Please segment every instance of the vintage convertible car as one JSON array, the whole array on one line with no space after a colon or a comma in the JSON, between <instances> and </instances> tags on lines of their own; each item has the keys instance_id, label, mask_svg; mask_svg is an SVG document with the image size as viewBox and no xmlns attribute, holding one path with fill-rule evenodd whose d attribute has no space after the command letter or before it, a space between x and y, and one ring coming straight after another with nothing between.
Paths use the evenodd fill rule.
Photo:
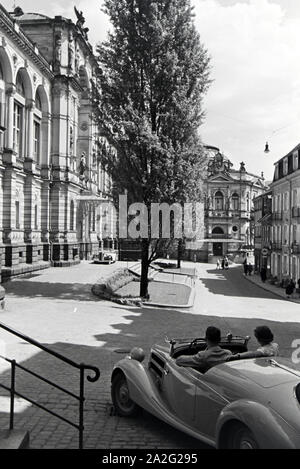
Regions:
<instances>
[{"instance_id":1,"label":"vintage convertible car","mask_svg":"<svg viewBox=\"0 0 300 469\"><path fill-rule=\"evenodd\" d=\"M143 364L145 355L142 349L134 348L127 357L118 362L113 369L111 393L114 406L117 413L122 416L133 416L142 408L179 430L208 444L218 448L243 449L293 449L300 448L300 373L290 361L284 358L250 358L231 361L214 366L204 373L190 367L181 367L176 364L176 358L182 355L194 354L206 347L205 339L172 339L169 347L154 345L151 351L147 366ZM246 351L249 338L235 337L229 334L222 341L221 346L231 350L234 354Z\"/></svg>"}]
</instances>

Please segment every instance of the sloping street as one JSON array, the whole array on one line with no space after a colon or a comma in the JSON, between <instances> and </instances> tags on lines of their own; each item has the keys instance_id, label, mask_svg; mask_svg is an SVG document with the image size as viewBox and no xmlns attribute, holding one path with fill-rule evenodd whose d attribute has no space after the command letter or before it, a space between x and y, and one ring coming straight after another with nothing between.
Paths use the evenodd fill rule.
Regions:
<instances>
[{"instance_id":1,"label":"sloping street","mask_svg":"<svg viewBox=\"0 0 300 469\"><path fill-rule=\"evenodd\" d=\"M286 301L254 285L244 278L240 266L232 267L227 271L217 271L213 265L197 264L198 275L195 304L191 310L126 307L100 300L90 292L91 285L99 278L121 265L103 266L86 263L67 269L50 269L27 278L20 278L5 284L7 309L0 314L0 321L24 333L77 362L98 366L102 372L98 383L86 382L85 429L84 444L86 448L189 448L202 447L199 442L184 435L144 412L141 417L126 419L111 415L110 377L113 366L133 346L143 347L147 353L153 343L164 343L164 337L203 336L207 325L219 326L224 334L230 331L235 334L252 335L255 325L266 324L271 328L283 354L289 358L294 350L291 346L294 339L300 338L300 315L299 304ZM78 436L75 429L21 400L17 400L15 423L16 428L28 428L31 436L31 448L77 448ZM1 354L20 362L25 366L74 392L78 392L79 372L6 332L0 330ZM78 419L78 406L75 400L55 389L17 370L17 390L72 420ZM9 412L9 396L2 389L0 394L1 408L0 419L2 427L8 426ZM9 383L10 375L9 364L0 361L1 381ZM256 342L253 337L249 348L256 349Z\"/></svg>"}]
</instances>

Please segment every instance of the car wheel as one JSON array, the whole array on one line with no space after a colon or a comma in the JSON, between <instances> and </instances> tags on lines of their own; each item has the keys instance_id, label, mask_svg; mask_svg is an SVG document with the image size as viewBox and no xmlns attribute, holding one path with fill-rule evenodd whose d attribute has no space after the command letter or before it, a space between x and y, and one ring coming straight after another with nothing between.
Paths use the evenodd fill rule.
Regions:
<instances>
[{"instance_id":1,"label":"car wheel","mask_svg":"<svg viewBox=\"0 0 300 469\"><path fill-rule=\"evenodd\" d=\"M228 449L258 449L259 447L257 442L253 434L250 429L246 426L242 424L236 424L232 429L229 438L229 442Z\"/></svg>"},{"instance_id":2,"label":"car wheel","mask_svg":"<svg viewBox=\"0 0 300 469\"><path fill-rule=\"evenodd\" d=\"M115 408L117 414L121 416L128 417L134 416L138 414L140 408L138 407L136 403L132 401L130 397L129 392L128 384L126 378L123 373L119 373L114 376L112 383L111 391L112 401Z\"/></svg>"}]
</instances>

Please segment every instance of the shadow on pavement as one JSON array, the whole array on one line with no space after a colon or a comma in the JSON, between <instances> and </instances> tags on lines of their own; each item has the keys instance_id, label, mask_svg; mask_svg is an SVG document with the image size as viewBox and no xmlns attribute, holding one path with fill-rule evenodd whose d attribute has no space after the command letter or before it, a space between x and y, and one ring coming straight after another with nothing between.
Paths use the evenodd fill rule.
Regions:
<instances>
[{"instance_id":1,"label":"shadow on pavement","mask_svg":"<svg viewBox=\"0 0 300 469\"><path fill-rule=\"evenodd\" d=\"M96 383L85 382L87 400L85 406L85 448L174 448L178 449L191 448L203 449L208 447L196 440L168 426L145 412L139 417L128 419L111 416L110 377L114 364L125 355L120 350L128 350L135 346L143 347L147 355L154 343L164 344L164 338L166 334L170 337L203 336L208 325L219 326L224 334L230 331L236 334L253 336L253 330L257 325L266 324L271 328L284 356L289 357L294 350L290 347L293 340L300 337L300 323L285 324L262 320L195 316L187 312L166 309L162 310L143 308L139 309L140 315L136 314L137 308L128 308L125 317L128 323L116 324L111 327L117 332L102 334L95 330L94 334L95 340L105 344L100 346L90 346L61 343L52 344L48 347L53 349L77 362L98 366L101 372L100 380ZM16 428L25 428L31 432L32 448L77 448L78 436L76 430L31 405L19 411L16 415ZM58 390L18 370L16 389L77 423L78 420L78 404L75 399L63 394ZM21 363L25 366L75 393L79 392L79 372L58 361L44 352L38 352ZM0 389L0 428L8 428L8 394ZM10 369L0 373L0 383L8 385L10 378ZM249 349L257 348L256 341L252 338ZM124 311L122 307L115 306L114 308Z\"/></svg>"},{"instance_id":2,"label":"shadow on pavement","mask_svg":"<svg viewBox=\"0 0 300 469\"><path fill-rule=\"evenodd\" d=\"M90 301L96 302L102 300L91 293L92 284L66 283L56 283L32 281L22 280L19 279L14 281L5 283L4 286L6 293L22 298L52 298L61 300Z\"/></svg>"},{"instance_id":3,"label":"shadow on pavement","mask_svg":"<svg viewBox=\"0 0 300 469\"><path fill-rule=\"evenodd\" d=\"M282 301L282 298L279 297L271 292L269 292L250 282L243 276L243 270L239 267L233 267L226 270L219 270L215 269L207 270L207 274L214 275L213 279L202 276L198 277L205 287L212 293L216 295L220 295L234 297L256 298L271 299Z\"/></svg>"},{"instance_id":4,"label":"shadow on pavement","mask_svg":"<svg viewBox=\"0 0 300 469\"><path fill-rule=\"evenodd\" d=\"M147 354L153 344L169 345L165 342L165 337L171 338L186 337L205 337L205 332L207 327L213 325L220 328L223 335L231 332L235 335L239 335L244 336L249 335L252 337L249 344L249 350L255 350L258 346L254 334L254 330L257 326L266 325L272 329L275 338L274 340L279 343L281 355L290 358L294 349L291 345L295 339L300 339L300 323L294 322L285 323L274 321L264 320L266 319L228 317L224 318L217 316L201 316L185 312L167 309L143 308L137 310L142 314L136 315L137 309L126 308L128 312L133 311L134 316L129 315L124 318L131 320L129 324L116 324L112 326L119 332L115 334L94 335L97 340L106 343L103 347L110 350L123 349L130 350L133 346L142 347ZM121 307L115 306L116 309L122 309Z\"/></svg>"}]
</instances>

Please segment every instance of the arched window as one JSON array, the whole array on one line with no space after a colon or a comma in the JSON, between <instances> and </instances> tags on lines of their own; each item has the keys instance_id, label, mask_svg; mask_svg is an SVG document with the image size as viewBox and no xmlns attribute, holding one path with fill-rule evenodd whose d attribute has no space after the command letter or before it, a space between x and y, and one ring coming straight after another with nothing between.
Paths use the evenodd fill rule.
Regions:
<instances>
[{"instance_id":1,"label":"arched window","mask_svg":"<svg viewBox=\"0 0 300 469\"><path fill-rule=\"evenodd\" d=\"M32 152L33 154L32 158L35 160L38 165L49 165L49 156L48 139L50 132L50 115L49 98L44 86L43 85L39 85L36 91L35 96L35 105L33 115L33 148Z\"/></svg>"},{"instance_id":2,"label":"arched window","mask_svg":"<svg viewBox=\"0 0 300 469\"><path fill-rule=\"evenodd\" d=\"M74 229L74 201L72 200L70 204L70 231L73 231Z\"/></svg>"},{"instance_id":3,"label":"arched window","mask_svg":"<svg viewBox=\"0 0 300 469\"><path fill-rule=\"evenodd\" d=\"M18 72L16 80L16 94L14 102L13 128L13 148L19 157L24 157L24 138L25 116L25 87L23 78L20 72Z\"/></svg>"},{"instance_id":4,"label":"arched window","mask_svg":"<svg viewBox=\"0 0 300 469\"><path fill-rule=\"evenodd\" d=\"M224 199L223 195L221 191L219 191L215 193L215 198L214 196L215 204L215 210L223 210L224 208Z\"/></svg>"},{"instance_id":5,"label":"arched window","mask_svg":"<svg viewBox=\"0 0 300 469\"><path fill-rule=\"evenodd\" d=\"M239 210L239 197L237 193L234 193L232 196L232 210Z\"/></svg>"},{"instance_id":6,"label":"arched window","mask_svg":"<svg viewBox=\"0 0 300 469\"><path fill-rule=\"evenodd\" d=\"M35 100L35 108L40 111L42 111L42 104L39 92L37 90Z\"/></svg>"},{"instance_id":7,"label":"arched window","mask_svg":"<svg viewBox=\"0 0 300 469\"><path fill-rule=\"evenodd\" d=\"M220 227L216 227L212 230L212 234L215 235L223 235L224 233L223 229Z\"/></svg>"},{"instance_id":8,"label":"arched window","mask_svg":"<svg viewBox=\"0 0 300 469\"><path fill-rule=\"evenodd\" d=\"M2 65L0 60L0 79L1 83L0 90L0 126L4 129L2 129L3 131L6 127L5 114L5 104L6 98L5 87L3 70ZM3 136L1 132L0 137L0 146L2 149L3 145Z\"/></svg>"},{"instance_id":9,"label":"arched window","mask_svg":"<svg viewBox=\"0 0 300 469\"><path fill-rule=\"evenodd\" d=\"M18 73L16 80L16 92L20 95L24 97L25 97L25 89L24 82L22 78L21 73Z\"/></svg>"},{"instance_id":10,"label":"arched window","mask_svg":"<svg viewBox=\"0 0 300 469\"><path fill-rule=\"evenodd\" d=\"M38 164L40 164L41 144L41 131L42 109L42 103L40 95L38 91L36 92L35 101L35 107L33 121L33 157L34 161Z\"/></svg>"}]
</instances>

